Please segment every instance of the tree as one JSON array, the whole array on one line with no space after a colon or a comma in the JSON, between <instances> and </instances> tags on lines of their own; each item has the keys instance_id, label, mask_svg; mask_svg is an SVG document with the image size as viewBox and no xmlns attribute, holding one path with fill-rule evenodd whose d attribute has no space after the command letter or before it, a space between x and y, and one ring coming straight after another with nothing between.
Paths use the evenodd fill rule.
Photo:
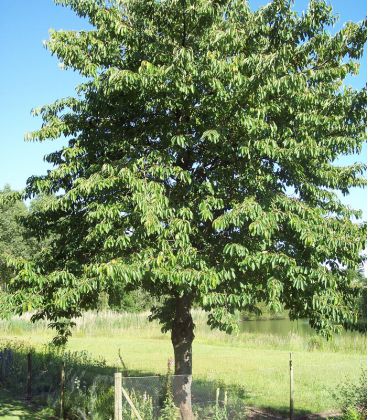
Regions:
<instances>
[{"instance_id":1,"label":"tree","mask_svg":"<svg viewBox=\"0 0 368 420\"><path fill-rule=\"evenodd\" d=\"M358 288L358 293L356 293L356 300L355 302L357 314L357 321L354 320L352 324L348 324L345 326L349 329L357 330L366 334L367 330L367 279L364 272L364 268L361 266L359 270L348 270L347 273L349 284L354 288Z\"/></svg>"},{"instance_id":2,"label":"tree","mask_svg":"<svg viewBox=\"0 0 368 420\"><path fill-rule=\"evenodd\" d=\"M140 288L161 299L162 305L152 309L152 314L171 335L175 358L175 373L188 375L179 395L182 418L191 418L192 343L195 335L190 309L195 304L209 312L209 325L231 331L233 312L241 309L256 310L259 301L274 309L285 306L292 319L307 317L314 328L327 336L356 320L355 302L358 288L352 288L345 269L357 269L365 241L365 226L351 220L360 214L342 203L334 192L364 185L364 165L338 166L333 162L340 156L360 152L364 139L365 90L353 90L342 83L348 74L357 74L365 40L365 23L349 23L333 36L325 29L336 20L325 1L313 0L302 16L295 13L289 0L275 0L253 13L244 0L59 0L55 2L70 7L80 16L88 18L93 27L90 31L52 31L46 47L68 68L78 71L86 80L77 89L78 96L62 99L34 111L43 118L42 128L28 135L28 139L42 141L66 136L69 145L45 158L55 167L44 176L29 178L23 198L50 193L48 203L28 217L27 225L39 239L54 235L51 248L30 262L12 262L19 272L12 286L14 306L40 292L42 297L33 319L48 318L64 341L70 333L71 319L96 306L99 294Z\"/></svg>"},{"instance_id":3,"label":"tree","mask_svg":"<svg viewBox=\"0 0 368 420\"><path fill-rule=\"evenodd\" d=\"M7 294L11 287L11 282L16 274L16 271L7 262L9 258L20 259L24 261L28 261L41 250L42 247L47 246L48 241L37 242L23 223L27 217L35 208L39 208L42 202L41 197L30 202L28 209L23 201L19 200L7 200L6 198L18 193L11 190L10 186L6 185L0 192L0 306L2 315L9 315L12 311ZM31 300L23 302L25 311L30 308Z\"/></svg>"},{"instance_id":4,"label":"tree","mask_svg":"<svg viewBox=\"0 0 368 420\"><path fill-rule=\"evenodd\" d=\"M24 203L20 201L17 201L13 203L0 204L0 289L5 290L9 281L13 274L11 268L7 266L6 262L7 256L28 258L29 259L32 253L32 241L25 239L25 230L20 221L20 217L25 217L28 211ZM12 192L10 186L6 185L0 192L0 196L8 194Z\"/></svg>"}]
</instances>

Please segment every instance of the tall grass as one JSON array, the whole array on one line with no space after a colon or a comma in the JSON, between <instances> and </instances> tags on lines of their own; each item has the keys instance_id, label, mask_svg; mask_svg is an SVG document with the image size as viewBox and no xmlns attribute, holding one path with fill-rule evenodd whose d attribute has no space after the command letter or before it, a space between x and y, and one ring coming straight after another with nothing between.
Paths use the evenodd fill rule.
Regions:
<instances>
[{"instance_id":1,"label":"tall grass","mask_svg":"<svg viewBox=\"0 0 368 420\"><path fill-rule=\"evenodd\" d=\"M293 333L283 336L268 334L242 332L230 335L220 331L211 329L207 324L207 315L204 311L194 310L193 317L196 327L196 341L213 345L226 345L239 346L253 349L257 348L300 351L313 351L355 353L365 354L366 350L366 335L359 334L345 333L338 335L327 341L322 337L315 334L307 336ZM149 312L133 313L123 313L106 310L99 312L91 311L84 313L81 317L74 320L76 324L73 330L73 336L77 337L92 336L106 336L119 335L158 339L168 339L168 335L161 332L159 322L148 322ZM30 313L21 317L17 317L7 320L0 320L0 335L13 336L34 334L52 337L52 333L49 329L47 321L30 322Z\"/></svg>"}]
</instances>

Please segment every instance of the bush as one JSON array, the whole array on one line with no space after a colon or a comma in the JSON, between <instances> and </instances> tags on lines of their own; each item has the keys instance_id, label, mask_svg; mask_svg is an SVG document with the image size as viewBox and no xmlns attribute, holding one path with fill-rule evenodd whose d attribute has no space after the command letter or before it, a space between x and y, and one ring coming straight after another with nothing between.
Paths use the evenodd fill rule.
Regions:
<instances>
[{"instance_id":1,"label":"bush","mask_svg":"<svg viewBox=\"0 0 368 420\"><path fill-rule=\"evenodd\" d=\"M350 381L347 381L338 387L337 392L335 396L339 403L343 416L343 420L365 420L367 417L367 375L366 370L362 370L358 383L354 383Z\"/></svg>"},{"instance_id":2,"label":"bush","mask_svg":"<svg viewBox=\"0 0 368 420\"><path fill-rule=\"evenodd\" d=\"M105 361L101 359L94 359L86 351L76 352L68 352L53 346L46 346L41 350L36 350L25 343L6 340L0 340L0 386L11 392L11 394L19 398L25 395L27 376L27 354L31 352L32 360L32 398L34 402L51 407L57 415L60 410L60 389L61 365L65 365L64 417L70 420L83 419L106 420L113 417L113 401L112 380L113 369L107 367Z\"/></svg>"},{"instance_id":3,"label":"bush","mask_svg":"<svg viewBox=\"0 0 368 420\"><path fill-rule=\"evenodd\" d=\"M352 407L348 407L345 412L342 419L345 420L362 420L366 418L367 417L363 416L362 415L357 409Z\"/></svg>"}]
</instances>

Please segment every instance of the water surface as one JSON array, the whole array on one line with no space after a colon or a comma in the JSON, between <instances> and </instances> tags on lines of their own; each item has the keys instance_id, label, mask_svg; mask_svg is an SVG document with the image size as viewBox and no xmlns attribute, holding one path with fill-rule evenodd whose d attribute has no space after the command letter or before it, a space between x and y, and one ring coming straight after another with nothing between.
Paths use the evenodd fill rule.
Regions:
<instances>
[{"instance_id":1,"label":"water surface","mask_svg":"<svg viewBox=\"0 0 368 420\"><path fill-rule=\"evenodd\" d=\"M251 333L270 334L284 337L292 333L303 336L310 336L316 334L315 330L311 328L307 319L302 319L295 321L291 321L288 319L275 319L271 320L249 320L240 322L240 332ZM341 334L344 335L353 336L360 333L345 331Z\"/></svg>"}]
</instances>

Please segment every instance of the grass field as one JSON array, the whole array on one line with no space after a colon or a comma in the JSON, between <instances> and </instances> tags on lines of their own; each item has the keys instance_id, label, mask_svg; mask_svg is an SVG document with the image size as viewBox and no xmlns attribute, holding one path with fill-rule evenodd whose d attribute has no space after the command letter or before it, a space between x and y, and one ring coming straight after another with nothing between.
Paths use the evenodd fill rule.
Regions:
<instances>
[{"instance_id":1,"label":"grass field","mask_svg":"<svg viewBox=\"0 0 368 420\"><path fill-rule=\"evenodd\" d=\"M318 337L303 337L292 335L281 337L268 335L244 334L229 337L219 332L210 331L205 325L203 313L196 313L195 318L197 325L196 337L193 347L193 361L194 381L199 380L204 384L221 383L223 388L237 386L244 390L247 404L259 407L267 407L279 410L287 410L289 402L289 350L293 355L295 386L295 410L316 413L336 410L336 403L333 394L337 386L347 378L357 380L362 369L365 369L365 336L341 336L327 343ZM120 366L118 355L119 350L128 369L137 370L143 373L165 373L168 358L173 355L169 335L161 333L157 324L148 324L144 315L121 315L105 313L103 314L87 314L79 321L73 336L69 341L68 348L72 350L85 350L93 355L105 358L109 366ZM39 346L48 342L52 336L43 323L34 326L23 320L14 320L0 324L0 335L4 337L24 340Z\"/></svg>"}]
</instances>

